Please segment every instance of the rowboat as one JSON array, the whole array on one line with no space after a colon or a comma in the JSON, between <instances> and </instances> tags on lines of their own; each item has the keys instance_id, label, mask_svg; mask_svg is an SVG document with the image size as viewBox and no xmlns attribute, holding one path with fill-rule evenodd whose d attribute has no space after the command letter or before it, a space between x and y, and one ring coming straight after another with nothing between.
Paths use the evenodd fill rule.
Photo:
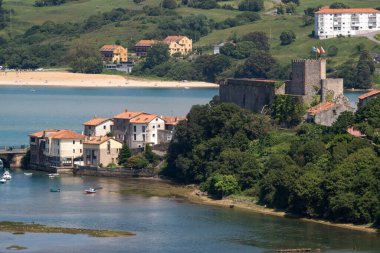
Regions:
<instances>
[{"instance_id":1,"label":"rowboat","mask_svg":"<svg viewBox=\"0 0 380 253\"><path fill-rule=\"evenodd\" d=\"M92 194L96 193L96 189L92 188L88 188L90 189L86 189L84 192L87 194Z\"/></svg>"},{"instance_id":2,"label":"rowboat","mask_svg":"<svg viewBox=\"0 0 380 253\"><path fill-rule=\"evenodd\" d=\"M1 178L0 181L1 185L2 184L6 183L7 180L3 178Z\"/></svg>"},{"instance_id":3,"label":"rowboat","mask_svg":"<svg viewBox=\"0 0 380 253\"><path fill-rule=\"evenodd\" d=\"M25 176L32 176L34 174L32 173L24 173Z\"/></svg>"},{"instance_id":4,"label":"rowboat","mask_svg":"<svg viewBox=\"0 0 380 253\"><path fill-rule=\"evenodd\" d=\"M51 187L50 192L60 192L60 189L58 188L52 188Z\"/></svg>"}]
</instances>

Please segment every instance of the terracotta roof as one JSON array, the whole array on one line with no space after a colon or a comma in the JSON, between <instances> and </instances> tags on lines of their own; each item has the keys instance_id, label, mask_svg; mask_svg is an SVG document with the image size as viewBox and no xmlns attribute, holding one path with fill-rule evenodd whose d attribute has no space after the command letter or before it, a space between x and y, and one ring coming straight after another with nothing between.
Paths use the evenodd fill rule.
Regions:
<instances>
[{"instance_id":1,"label":"terracotta roof","mask_svg":"<svg viewBox=\"0 0 380 253\"><path fill-rule=\"evenodd\" d=\"M131 123L140 124L146 124L151 122L154 118L158 117L157 115L145 113L143 113L135 117L130 120Z\"/></svg>"},{"instance_id":2,"label":"terracotta roof","mask_svg":"<svg viewBox=\"0 0 380 253\"><path fill-rule=\"evenodd\" d=\"M85 125L92 126L96 126L102 124L102 123L107 121L111 119L107 118L100 118L94 117L94 118L82 124Z\"/></svg>"},{"instance_id":3,"label":"terracotta roof","mask_svg":"<svg viewBox=\"0 0 380 253\"><path fill-rule=\"evenodd\" d=\"M380 90L373 90L369 92L362 95L358 97L360 101L361 100L375 95L380 94Z\"/></svg>"},{"instance_id":4,"label":"terracotta roof","mask_svg":"<svg viewBox=\"0 0 380 253\"><path fill-rule=\"evenodd\" d=\"M93 144L98 145L103 143L107 141L112 139L113 140L118 142L121 143L120 141L116 140L111 137L103 136L95 136L91 137L87 137L84 141L84 144Z\"/></svg>"},{"instance_id":5,"label":"terracotta roof","mask_svg":"<svg viewBox=\"0 0 380 253\"><path fill-rule=\"evenodd\" d=\"M372 8L353 8L349 9L322 9L314 13L321 14L326 14L343 13L380 13L380 11Z\"/></svg>"},{"instance_id":6,"label":"terracotta roof","mask_svg":"<svg viewBox=\"0 0 380 253\"><path fill-rule=\"evenodd\" d=\"M178 42L186 36L168 36L162 41L166 42L170 42L173 41Z\"/></svg>"},{"instance_id":7,"label":"terracotta roof","mask_svg":"<svg viewBox=\"0 0 380 253\"><path fill-rule=\"evenodd\" d=\"M119 47L121 46L119 45L105 45L101 47L100 51L112 51L112 52Z\"/></svg>"},{"instance_id":8,"label":"terracotta roof","mask_svg":"<svg viewBox=\"0 0 380 253\"><path fill-rule=\"evenodd\" d=\"M186 116L182 116L178 117L174 116L163 116L161 117L165 122L165 124L172 125L176 125L181 121L186 120Z\"/></svg>"},{"instance_id":9,"label":"terracotta roof","mask_svg":"<svg viewBox=\"0 0 380 253\"><path fill-rule=\"evenodd\" d=\"M160 42L156 40L141 40L134 45L136 46L151 46Z\"/></svg>"},{"instance_id":10,"label":"terracotta roof","mask_svg":"<svg viewBox=\"0 0 380 253\"><path fill-rule=\"evenodd\" d=\"M84 139L85 137L85 136L76 132L70 130L64 129L65 130L60 130L57 132L49 136L52 138L55 139Z\"/></svg>"},{"instance_id":11,"label":"terracotta roof","mask_svg":"<svg viewBox=\"0 0 380 253\"><path fill-rule=\"evenodd\" d=\"M130 119L135 117L143 113L144 112L132 112L127 111L123 112L114 116L113 118L120 119Z\"/></svg>"},{"instance_id":12,"label":"terracotta roof","mask_svg":"<svg viewBox=\"0 0 380 253\"><path fill-rule=\"evenodd\" d=\"M355 137L366 137L366 135L360 132L362 131L358 130L357 130L351 127L352 128L349 128L347 129L347 133Z\"/></svg>"},{"instance_id":13,"label":"terracotta roof","mask_svg":"<svg viewBox=\"0 0 380 253\"><path fill-rule=\"evenodd\" d=\"M44 130L30 134L29 136L34 137L43 137L44 135L44 133L49 132L57 132L60 130L54 129L46 129Z\"/></svg>"},{"instance_id":14,"label":"terracotta roof","mask_svg":"<svg viewBox=\"0 0 380 253\"><path fill-rule=\"evenodd\" d=\"M309 108L306 112L310 113L311 115L315 115L323 111L328 110L332 108L336 107L336 104L331 102L327 102L320 104L316 106Z\"/></svg>"}]
</instances>

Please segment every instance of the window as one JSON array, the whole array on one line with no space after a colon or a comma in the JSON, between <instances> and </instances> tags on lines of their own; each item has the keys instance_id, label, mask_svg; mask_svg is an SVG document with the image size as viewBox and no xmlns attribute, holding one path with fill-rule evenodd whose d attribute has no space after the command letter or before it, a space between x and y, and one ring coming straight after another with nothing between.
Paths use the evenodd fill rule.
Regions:
<instances>
[{"instance_id":1,"label":"window","mask_svg":"<svg viewBox=\"0 0 380 253\"><path fill-rule=\"evenodd\" d=\"M82 149L80 149L80 153L82 153Z\"/></svg>"},{"instance_id":2,"label":"window","mask_svg":"<svg viewBox=\"0 0 380 253\"><path fill-rule=\"evenodd\" d=\"M152 128L155 129L155 126L153 124Z\"/></svg>"},{"instance_id":3,"label":"window","mask_svg":"<svg viewBox=\"0 0 380 253\"><path fill-rule=\"evenodd\" d=\"M111 146L111 144L109 140L107 143L107 154L110 154Z\"/></svg>"},{"instance_id":4,"label":"window","mask_svg":"<svg viewBox=\"0 0 380 253\"><path fill-rule=\"evenodd\" d=\"M104 125L103 127L104 131L106 129L106 125Z\"/></svg>"},{"instance_id":5,"label":"window","mask_svg":"<svg viewBox=\"0 0 380 253\"><path fill-rule=\"evenodd\" d=\"M152 134L152 137L155 137L155 134Z\"/></svg>"},{"instance_id":6,"label":"window","mask_svg":"<svg viewBox=\"0 0 380 253\"><path fill-rule=\"evenodd\" d=\"M146 132L146 126L142 126L142 132Z\"/></svg>"},{"instance_id":7,"label":"window","mask_svg":"<svg viewBox=\"0 0 380 253\"><path fill-rule=\"evenodd\" d=\"M156 118L156 121L158 121L158 118Z\"/></svg>"},{"instance_id":8,"label":"window","mask_svg":"<svg viewBox=\"0 0 380 253\"><path fill-rule=\"evenodd\" d=\"M146 138L145 134L142 135L143 139L143 142L145 142L145 136Z\"/></svg>"},{"instance_id":9,"label":"window","mask_svg":"<svg viewBox=\"0 0 380 253\"><path fill-rule=\"evenodd\" d=\"M160 128L160 124L159 124L157 128Z\"/></svg>"},{"instance_id":10,"label":"window","mask_svg":"<svg viewBox=\"0 0 380 253\"><path fill-rule=\"evenodd\" d=\"M75 140L73 140L73 145L75 145Z\"/></svg>"},{"instance_id":11,"label":"window","mask_svg":"<svg viewBox=\"0 0 380 253\"><path fill-rule=\"evenodd\" d=\"M134 141L136 141L136 134L134 134Z\"/></svg>"},{"instance_id":12,"label":"window","mask_svg":"<svg viewBox=\"0 0 380 253\"><path fill-rule=\"evenodd\" d=\"M134 132L136 132L136 126L133 126Z\"/></svg>"},{"instance_id":13,"label":"window","mask_svg":"<svg viewBox=\"0 0 380 253\"><path fill-rule=\"evenodd\" d=\"M75 149L73 149L73 153L75 153Z\"/></svg>"}]
</instances>

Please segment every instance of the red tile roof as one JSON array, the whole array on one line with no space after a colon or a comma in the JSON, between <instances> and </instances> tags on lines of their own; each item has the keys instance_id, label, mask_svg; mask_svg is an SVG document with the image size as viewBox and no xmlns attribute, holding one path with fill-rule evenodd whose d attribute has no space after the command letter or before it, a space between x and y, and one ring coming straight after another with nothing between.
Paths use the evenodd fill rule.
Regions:
<instances>
[{"instance_id":1,"label":"red tile roof","mask_svg":"<svg viewBox=\"0 0 380 253\"><path fill-rule=\"evenodd\" d=\"M84 144L97 145L101 144L109 140L113 140L118 142L121 143L120 141L116 140L111 137L104 136L98 137L99 136L95 136L91 137L87 137L84 141Z\"/></svg>"},{"instance_id":2,"label":"red tile roof","mask_svg":"<svg viewBox=\"0 0 380 253\"><path fill-rule=\"evenodd\" d=\"M328 14L345 13L380 13L380 11L372 8L353 8L349 9L322 9L314 13L321 14Z\"/></svg>"},{"instance_id":3,"label":"red tile roof","mask_svg":"<svg viewBox=\"0 0 380 253\"><path fill-rule=\"evenodd\" d=\"M361 100L375 95L380 94L380 90L373 90L369 92L362 95L358 97L360 101Z\"/></svg>"},{"instance_id":4,"label":"red tile roof","mask_svg":"<svg viewBox=\"0 0 380 253\"><path fill-rule=\"evenodd\" d=\"M120 119L130 119L135 117L143 113L144 112L132 112L127 111L123 112L114 116L113 118Z\"/></svg>"},{"instance_id":5,"label":"red tile roof","mask_svg":"<svg viewBox=\"0 0 380 253\"><path fill-rule=\"evenodd\" d=\"M321 104L320 104L316 106L310 108L305 112L312 114L310 115L315 115L319 113L320 112L331 109L332 108L336 107L336 104L331 102L326 102Z\"/></svg>"},{"instance_id":6,"label":"red tile roof","mask_svg":"<svg viewBox=\"0 0 380 253\"><path fill-rule=\"evenodd\" d=\"M49 136L50 137L54 139L85 139L85 136L78 133L70 130L64 129L65 130L60 130L57 132Z\"/></svg>"},{"instance_id":7,"label":"red tile roof","mask_svg":"<svg viewBox=\"0 0 380 253\"><path fill-rule=\"evenodd\" d=\"M160 42L156 40L140 40L139 42L134 45L137 46L151 46Z\"/></svg>"},{"instance_id":8,"label":"red tile roof","mask_svg":"<svg viewBox=\"0 0 380 253\"><path fill-rule=\"evenodd\" d=\"M362 131L358 130L357 130L351 127L352 128L349 128L347 129L347 133L355 137L366 137L366 135L360 132Z\"/></svg>"},{"instance_id":9,"label":"red tile roof","mask_svg":"<svg viewBox=\"0 0 380 253\"><path fill-rule=\"evenodd\" d=\"M140 124L145 124L149 123L158 116L153 114L143 113L135 117L130 120L131 123Z\"/></svg>"},{"instance_id":10,"label":"red tile roof","mask_svg":"<svg viewBox=\"0 0 380 253\"><path fill-rule=\"evenodd\" d=\"M105 45L101 47L100 51L109 51L113 52L115 50L119 47L121 46L119 45Z\"/></svg>"},{"instance_id":11,"label":"red tile roof","mask_svg":"<svg viewBox=\"0 0 380 253\"><path fill-rule=\"evenodd\" d=\"M94 118L82 124L85 125L92 126L96 126L101 124L111 119L107 118L100 118L94 117Z\"/></svg>"},{"instance_id":12,"label":"red tile roof","mask_svg":"<svg viewBox=\"0 0 380 253\"><path fill-rule=\"evenodd\" d=\"M186 36L168 36L162 41L167 42L172 42L170 41L178 42Z\"/></svg>"},{"instance_id":13,"label":"red tile roof","mask_svg":"<svg viewBox=\"0 0 380 253\"><path fill-rule=\"evenodd\" d=\"M163 116L161 117L165 122L165 124L172 125L176 125L181 121L186 120L186 116L182 116L178 117L174 116Z\"/></svg>"},{"instance_id":14,"label":"red tile roof","mask_svg":"<svg viewBox=\"0 0 380 253\"><path fill-rule=\"evenodd\" d=\"M49 132L57 132L60 130L54 129L46 129L44 130L30 134L29 136L34 137L38 137L40 138L44 136L44 133Z\"/></svg>"}]
</instances>

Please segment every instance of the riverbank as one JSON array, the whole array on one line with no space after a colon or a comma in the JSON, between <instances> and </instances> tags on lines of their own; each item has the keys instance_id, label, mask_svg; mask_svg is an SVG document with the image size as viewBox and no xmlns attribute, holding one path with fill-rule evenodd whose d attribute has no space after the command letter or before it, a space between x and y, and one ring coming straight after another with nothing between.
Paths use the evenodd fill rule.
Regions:
<instances>
[{"instance_id":1,"label":"riverbank","mask_svg":"<svg viewBox=\"0 0 380 253\"><path fill-rule=\"evenodd\" d=\"M256 204L255 202L243 201L237 199L225 198L221 200L216 200L204 195L199 194L199 190L195 189L196 190L189 191L185 197L190 201L194 203L201 204L216 206L220 207L231 208L231 207L251 212L260 213L266 215L287 218L294 218L298 220L336 227L346 229L370 233L376 233L380 232L376 229L365 225L357 225L345 223L340 224L324 220L315 219L311 219L294 216L282 211L278 211L274 209L264 207Z\"/></svg>"},{"instance_id":2,"label":"riverbank","mask_svg":"<svg viewBox=\"0 0 380 253\"><path fill-rule=\"evenodd\" d=\"M61 87L76 87L80 88L89 87L105 87L144 88L218 88L219 86L213 83L189 81L170 81L148 80L134 77L117 75L93 74L88 74L74 73L55 71L14 71L8 72L2 71L0 74L0 86L33 86L54 87L52 86Z\"/></svg>"}]
</instances>

